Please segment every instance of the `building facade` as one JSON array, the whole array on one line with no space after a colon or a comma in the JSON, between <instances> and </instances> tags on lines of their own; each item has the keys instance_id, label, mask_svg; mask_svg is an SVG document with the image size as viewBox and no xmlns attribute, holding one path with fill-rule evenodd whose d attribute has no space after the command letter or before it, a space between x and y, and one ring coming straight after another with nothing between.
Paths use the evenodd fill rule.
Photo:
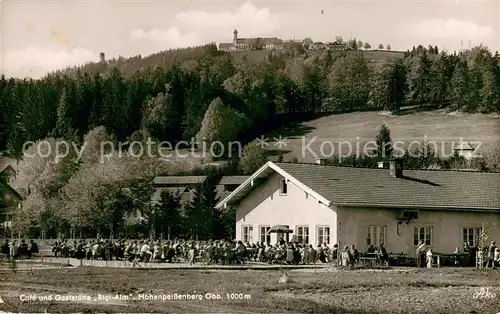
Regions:
<instances>
[{"instance_id":1,"label":"building facade","mask_svg":"<svg viewBox=\"0 0 500 314\"><path fill-rule=\"evenodd\" d=\"M416 246L421 239L437 252L452 253L456 247L462 248L465 241L481 245L481 230L486 230L492 240L500 240L500 174L441 171L404 171L394 163L391 169L366 169L307 164L268 163L251 176L239 187L219 203L218 207L236 206L236 239L248 242L269 242L273 245L281 238L314 245L324 244L355 245L361 251L365 251L369 245L377 246L383 243L389 252L414 255ZM286 225L292 230L291 234L266 233L274 225Z\"/></svg>"},{"instance_id":2,"label":"building facade","mask_svg":"<svg viewBox=\"0 0 500 314\"><path fill-rule=\"evenodd\" d=\"M461 142L455 147L454 148L454 153L461 157L466 158L464 159L470 160L477 157L480 157L480 155L476 153L476 150L470 143L466 142Z\"/></svg>"},{"instance_id":3,"label":"building facade","mask_svg":"<svg viewBox=\"0 0 500 314\"><path fill-rule=\"evenodd\" d=\"M283 40L277 37L272 37L264 38L260 37L252 38L238 38L238 30L233 30L233 41L230 43L219 43L218 49L222 51L239 51L262 50L281 50L287 47L287 46L300 44L305 48L315 50L321 49L336 50L343 50L347 49L346 43L336 42L329 42L325 43L321 42L307 42L311 39L295 40Z\"/></svg>"},{"instance_id":4,"label":"building facade","mask_svg":"<svg viewBox=\"0 0 500 314\"><path fill-rule=\"evenodd\" d=\"M2 193L0 201L0 228L3 230L11 229L13 217L20 204L22 197L11 185L17 173L15 168L17 168L17 164L15 160L4 156L0 156L0 189Z\"/></svg>"},{"instance_id":5,"label":"building facade","mask_svg":"<svg viewBox=\"0 0 500 314\"><path fill-rule=\"evenodd\" d=\"M224 51L238 51L261 50L280 50L284 49L287 43L281 39L277 37L266 37L244 38L238 38L238 31L235 29L233 32L233 41L230 43L219 43L218 49Z\"/></svg>"}]
</instances>

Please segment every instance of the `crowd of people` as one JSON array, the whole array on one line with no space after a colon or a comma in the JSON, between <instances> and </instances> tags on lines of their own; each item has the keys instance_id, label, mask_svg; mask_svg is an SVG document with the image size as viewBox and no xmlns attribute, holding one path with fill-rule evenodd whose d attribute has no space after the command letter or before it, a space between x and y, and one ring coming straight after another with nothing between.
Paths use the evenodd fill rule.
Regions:
<instances>
[{"instance_id":1,"label":"crowd of people","mask_svg":"<svg viewBox=\"0 0 500 314\"><path fill-rule=\"evenodd\" d=\"M496 246L496 242L492 241L488 247L479 246L475 246L471 243L464 242L463 251L462 251L457 247L454 252L454 265L462 267L475 267L477 266L489 268L493 268L500 267L500 249ZM432 248L428 248L424 241L420 241L416 250L416 261L417 267L424 267L431 268L433 264L433 256L434 256Z\"/></svg>"},{"instance_id":2,"label":"crowd of people","mask_svg":"<svg viewBox=\"0 0 500 314\"><path fill-rule=\"evenodd\" d=\"M1 256L7 259L19 259L30 258L35 255L35 256L39 253L39 249L37 244L31 239L28 244L24 239L20 241L14 240L11 243L7 238L2 245L0 249L0 256Z\"/></svg>"},{"instance_id":3,"label":"crowd of people","mask_svg":"<svg viewBox=\"0 0 500 314\"><path fill-rule=\"evenodd\" d=\"M63 240L55 241L51 251L55 257L72 258L94 260L123 260L130 261L170 263L181 262L231 265L232 264L242 264L249 261L260 262L271 264L283 264L298 265L322 263L332 263L339 266L350 267L359 265L360 257L364 254L371 257L375 256L380 265L389 265L389 256L383 244L377 247L369 245L365 253L361 254L354 245L339 248L337 244L330 246L325 243L316 247L310 244L288 243L281 239L277 244L273 245L266 243L244 243L240 241L213 240L207 241L179 240L124 240L120 239L115 241L103 239L93 240ZM490 247L485 248L473 246L465 242L462 253L457 247L454 253L454 266L474 267L479 265L492 268L500 267L500 250L492 240ZM38 255L39 251L38 245L34 241L16 240L10 241L6 239L1 247L0 255L7 258L16 259L28 258ZM421 240L416 249L416 266L432 268L434 251Z\"/></svg>"},{"instance_id":4,"label":"crowd of people","mask_svg":"<svg viewBox=\"0 0 500 314\"><path fill-rule=\"evenodd\" d=\"M311 245L301 245L297 243L281 243L274 245L259 243L252 244L239 241L226 241L222 240L210 241L197 241L175 240L171 241L133 240L129 241L121 240L114 241L108 240L86 240L67 241L63 240L55 243L52 251L56 257L72 257L82 259L122 260L148 262L188 262L192 264L199 262L211 264L241 264L248 261L266 262L270 264L313 264L318 262L327 263L332 262L337 259L337 245L330 248L327 244L320 245L315 248Z\"/></svg>"},{"instance_id":5,"label":"crowd of people","mask_svg":"<svg viewBox=\"0 0 500 314\"><path fill-rule=\"evenodd\" d=\"M71 257L81 259L121 260L147 262L165 262L169 263L178 262L217 264L242 264L248 261L261 262L272 264L288 264L292 265L324 263L337 263L341 266L355 266L359 262L360 254L354 245L346 246L341 252L336 244L330 247L325 243L316 247L310 244L288 243L282 240L274 246L268 243L244 243L240 241L227 241L223 240L209 241L197 241L175 240L171 241L133 240L119 240L115 241L107 240L77 240L71 241L63 240L55 243L52 250L55 257ZM379 248L372 247L368 250L374 253L381 252L380 257L382 261L388 261L388 254L382 244Z\"/></svg>"}]
</instances>

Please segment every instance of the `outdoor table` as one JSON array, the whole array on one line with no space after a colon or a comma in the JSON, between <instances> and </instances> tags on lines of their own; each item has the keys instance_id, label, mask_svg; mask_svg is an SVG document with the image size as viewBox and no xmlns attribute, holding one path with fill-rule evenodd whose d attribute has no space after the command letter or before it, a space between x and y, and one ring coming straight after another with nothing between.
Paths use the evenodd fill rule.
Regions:
<instances>
[{"instance_id":1,"label":"outdoor table","mask_svg":"<svg viewBox=\"0 0 500 314\"><path fill-rule=\"evenodd\" d=\"M379 266L379 259L375 257L360 257L359 259L361 264L364 266L368 266L372 267L375 266Z\"/></svg>"}]
</instances>

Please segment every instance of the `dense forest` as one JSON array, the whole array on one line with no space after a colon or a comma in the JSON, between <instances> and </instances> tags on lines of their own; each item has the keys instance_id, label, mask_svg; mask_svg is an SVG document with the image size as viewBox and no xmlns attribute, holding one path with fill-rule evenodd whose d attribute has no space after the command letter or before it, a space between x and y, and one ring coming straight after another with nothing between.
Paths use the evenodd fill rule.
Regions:
<instances>
[{"instance_id":1,"label":"dense forest","mask_svg":"<svg viewBox=\"0 0 500 314\"><path fill-rule=\"evenodd\" d=\"M245 122L236 135L240 140L247 140L275 126L274 119L284 115L330 113L386 109L394 111L405 105L435 105L439 107L472 112L500 112L500 71L498 54L494 55L484 47L476 47L464 52L451 54L420 46L405 53L405 57L373 62L364 58L363 51L352 50L339 54L326 50L320 56L308 57L309 52L298 49L277 53L270 52L262 62L238 62L228 53L217 51L215 44L190 49L169 51L147 58L120 59L112 62L116 67L109 69L106 62L87 65L75 70L51 74L39 80L0 79L0 150L8 149L15 156L19 154L20 144L28 140L37 140L51 135L63 137L74 136L81 140L87 132L98 126L103 126L120 141L124 141L137 131L146 131L154 138L173 142L196 137L210 102L217 98L230 110L238 113Z\"/></svg>"},{"instance_id":2,"label":"dense forest","mask_svg":"<svg viewBox=\"0 0 500 314\"><path fill-rule=\"evenodd\" d=\"M264 51L265 59L251 62L219 50L212 44L206 46L168 51L145 58L120 59L86 65L78 68L51 74L39 80L0 79L0 151L5 150L19 161L19 171L13 185L24 197L22 207L15 215L14 230L22 234L56 236L59 232L69 236L71 232L89 236L139 233L157 236L166 232L166 227L175 236L207 238L231 237L234 232L234 213L213 210L216 202L215 185L221 175L252 172L266 161L262 148L255 145L247 145L240 160L231 160L225 168L209 169L208 183L196 188L194 200L181 206L178 196L164 193L157 204L151 205L151 178L160 173L168 174L193 173L201 170L180 161L170 164L148 156L137 158L112 154L102 162L102 141L143 141L148 138L175 143L192 138L225 142L238 140L246 143L283 123L329 113L375 110L390 110L396 114L403 106L411 105L423 109L429 106L472 112L500 112L500 75L499 56L480 46L463 52L451 54L440 52L434 47L417 46L400 57L369 60L363 51L354 49L342 52L323 51L316 55L299 47L293 47L282 52ZM76 150L54 163L54 149L59 139L71 140L82 153L75 164ZM376 166L376 160L363 158L342 160L342 165L363 166ZM409 160L416 168L433 166L437 161L425 157ZM25 141L39 141L27 149L33 158L22 158ZM390 139L390 133L383 125L379 138ZM136 211L141 211L143 220L134 222ZM455 167L449 163L442 168ZM42 147L42 140L49 144Z\"/></svg>"}]
</instances>

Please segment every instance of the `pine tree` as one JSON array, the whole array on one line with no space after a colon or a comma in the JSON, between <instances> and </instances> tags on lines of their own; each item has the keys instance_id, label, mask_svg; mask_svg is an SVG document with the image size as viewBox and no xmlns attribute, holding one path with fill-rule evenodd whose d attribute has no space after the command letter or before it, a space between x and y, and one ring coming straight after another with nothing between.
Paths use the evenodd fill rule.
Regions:
<instances>
[{"instance_id":1,"label":"pine tree","mask_svg":"<svg viewBox=\"0 0 500 314\"><path fill-rule=\"evenodd\" d=\"M156 221L159 233L160 232L165 238L168 234L168 238L172 238L181 236L182 230L182 218L180 213L181 203L181 199L180 195L173 194L168 191L163 191L161 194L161 198L159 203L155 207Z\"/></svg>"},{"instance_id":2,"label":"pine tree","mask_svg":"<svg viewBox=\"0 0 500 314\"><path fill-rule=\"evenodd\" d=\"M88 129L90 130L96 127L103 125L103 84L101 75L99 73L95 73L92 79L92 91L91 89L92 99L90 113L89 124Z\"/></svg>"},{"instance_id":3,"label":"pine tree","mask_svg":"<svg viewBox=\"0 0 500 314\"><path fill-rule=\"evenodd\" d=\"M204 182L196 187L194 193L194 197L186 209L186 228L191 237L203 240L216 238L220 238L223 234L223 217L221 212L215 209L215 205L219 202L217 195L215 183L216 182L215 178L208 177Z\"/></svg>"},{"instance_id":4,"label":"pine tree","mask_svg":"<svg viewBox=\"0 0 500 314\"><path fill-rule=\"evenodd\" d=\"M452 107L456 109L465 108L467 105L468 96L469 92L468 79L468 75L467 66L463 62L459 61L456 65L452 75L450 84L451 88L450 98Z\"/></svg>"},{"instance_id":5,"label":"pine tree","mask_svg":"<svg viewBox=\"0 0 500 314\"><path fill-rule=\"evenodd\" d=\"M22 118L19 113L14 119L13 124L12 130L8 133L7 143L6 147L9 153L12 158L16 159L17 163L22 159L24 152L23 150L26 139L27 141L26 134L26 130L24 125L22 122Z\"/></svg>"},{"instance_id":6,"label":"pine tree","mask_svg":"<svg viewBox=\"0 0 500 314\"><path fill-rule=\"evenodd\" d=\"M75 140L75 130L73 129L71 117L69 113L69 96L67 93L66 89L63 89L60 96L59 103L57 109L57 114L56 127L54 131L54 136L59 137L70 140Z\"/></svg>"},{"instance_id":7,"label":"pine tree","mask_svg":"<svg viewBox=\"0 0 500 314\"><path fill-rule=\"evenodd\" d=\"M377 147L375 151L376 155L381 159L387 159L391 157L392 157L393 148L392 145L392 141L389 128L384 124L380 127L379 133L376 137L376 143Z\"/></svg>"},{"instance_id":8,"label":"pine tree","mask_svg":"<svg viewBox=\"0 0 500 314\"><path fill-rule=\"evenodd\" d=\"M394 112L397 112L404 102L406 90L406 67L401 59L397 59L392 62L386 75L387 75L388 89L389 109Z\"/></svg>"},{"instance_id":9,"label":"pine tree","mask_svg":"<svg viewBox=\"0 0 500 314\"><path fill-rule=\"evenodd\" d=\"M479 92L480 98L481 99L480 106L480 110L483 112L489 112L493 111L500 101L500 89L497 84L497 80L495 74L494 69L490 68L491 67L486 67L482 72L482 87Z\"/></svg>"}]
</instances>

